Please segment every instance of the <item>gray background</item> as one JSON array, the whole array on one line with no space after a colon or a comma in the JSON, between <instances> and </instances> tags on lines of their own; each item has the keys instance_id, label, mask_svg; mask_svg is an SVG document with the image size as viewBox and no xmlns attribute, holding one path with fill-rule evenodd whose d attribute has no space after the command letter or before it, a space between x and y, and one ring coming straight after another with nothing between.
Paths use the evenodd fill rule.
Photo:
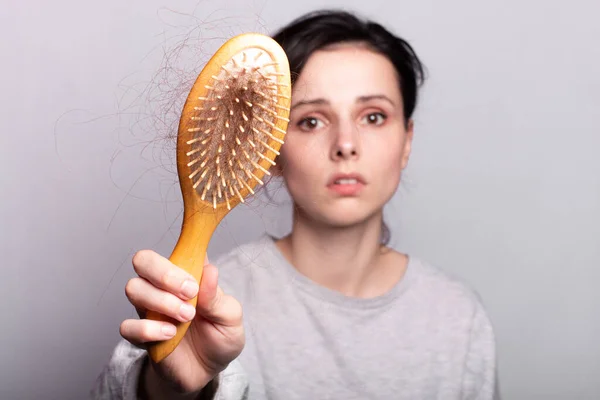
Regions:
<instances>
[{"instance_id":1,"label":"gray background","mask_svg":"<svg viewBox=\"0 0 600 400\"><path fill-rule=\"evenodd\" d=\"M413 43L430 74L417 114L414 152L405 181L386 213L394 235L394 247L418 255L462 277L480 292L496 327L502 389L505 399L600 399L600 295L596 289L600 276L600 133L598 127L600 72L600 4L596 1L385 1L327 1L328 6L344 5L378 19ZM250 29L267 33L323 2L316 0L293 1L118 1L4 1L0 13L1 95L0 142L0 252L3 256L1 291L0 399L84 399L118 339L118 323L133 314L122 289L132 273L130 259L135 249L152 248L168 256L178 235L180 206L173 165L173 142L158 140L167 132L180 103L169 104L176 93L185 93L176 85L181 73L192 74L227 37ZM231 213L216 233L209 251L213 257L264 232L284 233L289 223L286 196L277 184L270 189L277 203L263 196ZM166 60L175 62L160 74Z\"/></svg>"}]
</instances>

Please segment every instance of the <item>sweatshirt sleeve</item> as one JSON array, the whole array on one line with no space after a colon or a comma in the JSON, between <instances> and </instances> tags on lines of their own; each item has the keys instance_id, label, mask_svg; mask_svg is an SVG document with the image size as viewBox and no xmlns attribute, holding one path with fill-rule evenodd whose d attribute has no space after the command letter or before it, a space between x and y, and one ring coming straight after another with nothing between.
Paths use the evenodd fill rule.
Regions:
<instances>
[{"instance_id":1,"label":"sweatshirt sleeve","mask_svg":"<svg viewBox=\"0 0 600 400\"><path fill-rule=\"evenodd\" d=\"M122 338L116 346L108 363L98 377L91 391L91 400L139 400L137 396L137 390L141 372L147 356L147 352L134 346ZM217 388L211 399L201 395L199 400L248 400L248 381L242 367L236 359L216 378Z\"/></svg>"},{"instance_id":2,"label":"sweatshirt sleeve","mask_svg":"<svg viewBox=\"0 0 600 400\"><path fill-rule=\"evenodd\" d=\"M500 400L500 395L498 386L497 375L496 344L492 324L482 304L478 301L472 321L469 348L466 356L465 371L463 378L463 399L468 400Z\"/></svg>"},{"instance_id":3,"label":"sweatshirt sleeve","mask_svg":"<svg viewBox=\"0 0 600 400\"><path fill-rule=\"evenodd\" d=\"M91 400L137 400L137 389L140 375L145 358L147 352L132 345L128 342L122 339L115 348L108 363L97 378L91 393Z\"/></svg>"}]
</instances>

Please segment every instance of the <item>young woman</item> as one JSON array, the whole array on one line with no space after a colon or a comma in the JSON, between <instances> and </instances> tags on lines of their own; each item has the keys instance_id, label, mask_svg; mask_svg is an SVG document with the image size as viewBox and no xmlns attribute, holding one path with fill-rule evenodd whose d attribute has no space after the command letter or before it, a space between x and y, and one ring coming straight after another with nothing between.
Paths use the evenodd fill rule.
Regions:
<instances>
[{"instance_id":1,"label":"young woman","mask_svg":"<svg viewBox=\"0 0 600 400\"><path fill-rule=\"evenodd\" d=\"M422 261L386 247L383 208L395 192L409 158L413 136L413 115L423 66L409 45L379 25L343 12L317 12L298 19L274 36L287 53L294 76L289 130L277 165L294 202L293 229L283 239L267 236L241 246L211 265L207 263L199 287L186 273L153 251L138 251L132 262L138 276L127 283L126 294L142 318L123 322L120 328L123 339L93 390L95 399L278 399L282 400L343 399L497 399L495 346L492 326L477 295L461 282ZM192 320L191 328L178 348L160 364L151 363L143 347L146 342L165 339L174 333L171 325L143 319L148 308L184 321ZM184 300L198 295L197 309L186 309Z\"/></svg>"}]
</instances>

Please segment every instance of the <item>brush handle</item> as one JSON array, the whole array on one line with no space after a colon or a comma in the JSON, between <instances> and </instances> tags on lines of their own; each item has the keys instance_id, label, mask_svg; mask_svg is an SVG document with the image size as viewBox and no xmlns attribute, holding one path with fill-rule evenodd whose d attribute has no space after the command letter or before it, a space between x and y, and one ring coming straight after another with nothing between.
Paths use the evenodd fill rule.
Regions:
<instances>
[{"instance_id":1,"label":"brush handle","mask_svg":"<svg viewBox=\"0 0 600 400\"><path fill-rule=\"evenodd\" d=\"M184 216L181 233L177 243L169 259L172 263L188 272L200 283L202 275L209 242L215 230L223 216L213 210L196 211L190 216ZM181 322L154 311L148 311L146 317L152 320L169 322L175 325L177 330L175 336L166 340L152 343L149 347L148 351L153 361L158 363L170 354L179 344L189 328L191 321ZM197 296L187 301L195 308L197 304Z\"/></svg>"}]
</instances>

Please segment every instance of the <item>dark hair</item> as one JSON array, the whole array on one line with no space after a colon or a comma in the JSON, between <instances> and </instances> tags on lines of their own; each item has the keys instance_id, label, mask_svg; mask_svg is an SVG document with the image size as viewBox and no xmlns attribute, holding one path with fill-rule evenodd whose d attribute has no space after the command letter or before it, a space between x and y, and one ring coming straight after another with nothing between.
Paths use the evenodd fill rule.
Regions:
<instances>
[{"instance_id":1,"label":"dark hair","mask_svg":"<svg viewBox=\"0 0 600 400\"><path fill-rule=\"evenodd\" d=\"M417 103L418 88L423 82L425 73L423 65L412 48L406 41L390 32L378 23L368 20L364 20L353 14L346 11L326 10L320 10L305 15L293 21L273 35L273 39L278 42L285 52L289 61L293 85L309 58L314 52L336 44L358 42L365 44L374 51L386 56L393 65L398 75L398 81L404 107L404 116L406 123L411 118Z\"/></svg>"},{"instance_id":2,"label":"dark hair","mask_svg":"<svg viewBox=\"0 0 600 400\"><path fill-rule=\"evenodd\" d=\"M314 52L336 44L347 43L361 43L365 44L374 51L383 55L389 59L397 72L399 88L403 102L403 108L405 123L409 121L412 116L417 103L418 87L424 82L424 67L411 46L403 39L393 34L376 22L362 19L355 15L346 11L336 10L319 10L302 16L275 33L272 38L278 42L285 52L289 62L293 85L300 74L307 61ZM382 244L387 245L390 239L390 230L384 221L382 226L381 239Z\"/></svg>"}]
</instances>

